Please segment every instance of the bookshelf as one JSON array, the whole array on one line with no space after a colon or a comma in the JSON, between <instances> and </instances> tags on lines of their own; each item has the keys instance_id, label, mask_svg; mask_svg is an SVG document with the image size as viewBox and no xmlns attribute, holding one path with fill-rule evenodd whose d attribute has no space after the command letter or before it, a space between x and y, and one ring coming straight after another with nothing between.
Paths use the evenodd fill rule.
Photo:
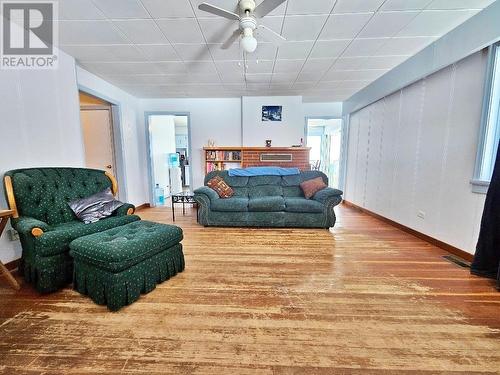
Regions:
<instances>
[{"instance_id":1,"label":"bookshelf","mask_svg":"<svg viewBox=\"0 0 500 375\"><path fill-rule=\"evenodd\" d=\"M310 170L309 157L310 148L306 147L233 147L219 146L221 147L203 147L203 155L205 174L215 170L227 170L237 168L243 168L259 166L297 167L301 170Z\"/></svg>"},{"instance_id":2,"label":"bookshelf","mask_svg":"<svg viewBox=\"0 0 500 375\"><path fill-rule=\"evenodd\" d=\"M234 168L241 168L242 164L242 148L232 147L204 147L204 154L205 174L215 170L226 170Z\"/></svg>"}]
</instances>

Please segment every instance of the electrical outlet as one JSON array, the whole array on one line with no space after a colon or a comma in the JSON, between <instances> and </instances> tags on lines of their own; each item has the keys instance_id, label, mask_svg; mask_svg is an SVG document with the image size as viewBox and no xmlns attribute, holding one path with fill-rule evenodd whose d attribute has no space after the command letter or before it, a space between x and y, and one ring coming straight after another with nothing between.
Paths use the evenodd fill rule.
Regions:
<instances>
[{"instance_id":1,"label":"electrical outlet","mask_svg":"<svg viewBox=\"0 0 500 375\"><path fill-rule=\"evenodd\" d=\"M425 212L421 211L420 210L417 214L417 218L418 217L422 219L425 219Z\"/></svg>"},{"instance_id":2,"label":"electrical outlet","mask_svg":"<svg viewBox=\"0 0 500 375\"><path fill-rule=\"evenodd\" d=\"M11 241L18 241L19 239L19 234L16 230L12 229L10 229L9 232L9 236Z\"/></svg>"}]
</instances>

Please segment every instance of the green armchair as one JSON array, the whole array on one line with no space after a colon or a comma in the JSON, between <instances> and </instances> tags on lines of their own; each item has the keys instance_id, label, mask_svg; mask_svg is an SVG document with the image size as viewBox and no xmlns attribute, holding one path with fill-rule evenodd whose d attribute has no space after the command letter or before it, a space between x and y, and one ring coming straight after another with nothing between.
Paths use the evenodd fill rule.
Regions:
<instances>
[{"instance_id":1,"label":"green armchair","mask_svg":"<svg viewBox=\"0 0 500 375\"><path fill-rule=\"evenodd\" d=\"M141 219L134 214L135 208L132 204L125 204L114 212L112 216L91 224L85 224L78 220L68 205L71 200L86 197L110 187L116 196L118 187L115 178L107 172L98 170L79 168L32 168L8 171L3 178L6 196L9 206L15 213L11 221L13 227L19 234L23 251L19 269L26 281L32 283L40 293L54 292L72 281L73 261L69 254L69 244L76 238L124 225Z\"/></svg>"}]
</instances>

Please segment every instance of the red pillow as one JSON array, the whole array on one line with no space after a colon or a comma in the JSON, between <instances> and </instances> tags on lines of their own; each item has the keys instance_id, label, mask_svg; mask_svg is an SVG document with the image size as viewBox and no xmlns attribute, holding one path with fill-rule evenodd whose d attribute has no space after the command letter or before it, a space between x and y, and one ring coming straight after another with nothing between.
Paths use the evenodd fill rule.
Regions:
<instances>
[{"instance_id":1,"label":"red pillow","mask_svg":"<svg viewBox=\"0 0 500 375\"><path fill-rule=\"evenodd\" d=\"M303 191L304 195L306 199L310 199L317 192L327 187L322 178L323 177L318 177L313 179L307 180L301 183L300 186Z\"/></svg>"},{"instance_id":2,"label":"red pillow","mask_svg":"<svg viewBox=\"0 0 500 375\"><path fill-rule=\"evenodd\" d=\"M233 196L234 192L232 188L219 176L215 176L215 177L211 179L207 182L207 186L211 188L218 193L219 197L222 198L228 198L232 196Z\"/></svg>"}]
</instances>

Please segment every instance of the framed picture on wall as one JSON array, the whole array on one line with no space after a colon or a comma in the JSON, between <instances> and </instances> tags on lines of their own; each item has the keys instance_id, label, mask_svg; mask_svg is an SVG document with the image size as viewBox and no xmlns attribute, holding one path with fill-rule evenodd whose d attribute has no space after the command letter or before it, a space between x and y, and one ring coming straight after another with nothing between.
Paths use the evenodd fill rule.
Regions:
<instances>
[{"instance_id":1,"label":"framed picture on wall","mask_svg":"<svg viewBox=\"0 0 500 375\"><path fill-rule=\"evenodd\" d=\"M282 120L282 106L262 106L262 120L263 122L272 121L276 121L281 122Z\"/></svg>"}]
</instances>

